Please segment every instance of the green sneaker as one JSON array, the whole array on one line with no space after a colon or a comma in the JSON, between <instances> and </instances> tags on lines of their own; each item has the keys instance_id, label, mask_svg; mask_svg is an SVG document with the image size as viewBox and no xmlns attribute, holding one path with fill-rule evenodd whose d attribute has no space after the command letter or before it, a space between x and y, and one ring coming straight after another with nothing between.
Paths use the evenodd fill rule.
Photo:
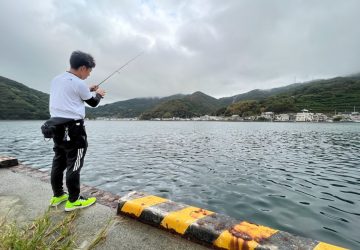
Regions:
<instances>
[{"instance_id":1,"label":"green sneaker","mask_svg":"<svg viewBox=\"0 0 360 250\"><path fill-rule=\"evenodd\" d=\"M96 198L94 197L89 198L85 198L81 196L80 195L79 199L74 202L67 201L65 205L65 211L70 211L75 210L80 208L84 208L89 206L95 203L96 202Z\"/></svg>"},{"instance_id":2,"label":"green sneaker","mask_svg":"<svg viewBox=\"0 0 360 250\"><path fill-rule=\"evenodd\" d=\"M57 206L63 202L68 200L68 196L69 197L67 193L64 193L64 194L58 197L53 196L50 201L50 206L54 206L53 207Z\"/></svg>"}]
</instances>

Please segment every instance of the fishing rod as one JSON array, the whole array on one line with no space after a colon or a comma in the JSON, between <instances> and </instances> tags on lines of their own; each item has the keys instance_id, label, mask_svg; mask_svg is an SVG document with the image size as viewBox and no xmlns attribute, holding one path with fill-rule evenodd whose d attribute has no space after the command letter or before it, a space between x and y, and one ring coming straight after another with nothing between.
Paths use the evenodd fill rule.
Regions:
<instances>
[{"instance_id":1,"label":"fishing rod","mask_svg":"<svg viewBox=\"0 0 360 250\"><path fill-rule=\"evenodd\" d=\"M126 66L131 62L144 53L144 51L141 51L141 52L127 62L119 68L112 73L97 85L96 86L98 87L107 80L114 75L114 74L119 73L120 70Z\"/></svg>"}]
</instances>

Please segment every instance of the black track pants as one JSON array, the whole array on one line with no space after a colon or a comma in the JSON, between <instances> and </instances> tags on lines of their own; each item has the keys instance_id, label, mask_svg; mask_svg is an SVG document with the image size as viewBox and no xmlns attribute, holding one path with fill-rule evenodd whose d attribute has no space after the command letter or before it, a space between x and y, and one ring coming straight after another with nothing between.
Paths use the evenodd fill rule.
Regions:
<instances>
[{"instance_id":1,"label":"black track pants","mask_svg":"<svg viewBox=\"0 0 360 250\"><path fill-rule=\"evenodd\" d=\"M69 201L73 202L78 199L80 192L80 172L84 162L84 158L87 150L87 136L83 124L75 123L67 126L60 126L54 139L54 149L55 155L53 159L51 174L51 183L54 195L55 196L60 196L64 193L63 186L63 174L66 168L66 184L69 194Z\"/></svg>"}]
</instances>

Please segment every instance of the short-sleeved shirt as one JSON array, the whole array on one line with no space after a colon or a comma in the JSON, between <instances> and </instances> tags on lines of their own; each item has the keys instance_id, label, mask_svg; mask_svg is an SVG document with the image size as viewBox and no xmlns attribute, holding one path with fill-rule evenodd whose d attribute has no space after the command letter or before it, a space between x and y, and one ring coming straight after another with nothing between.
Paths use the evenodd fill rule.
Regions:
<instances>
[{"instance_id":1,"label":"short-sleeved shirt","mask_svg":"<svg viewBox=\"0 0 360 250\"><path fill-rule=\"evenodd\" d=\"M82 79L71 73L67 72L55 77L51 82L50 99L49 108L51 117L58 117L74 119L85 119L85 105L84 101L92 98L93 96L89 88Z\"/></svg>"}]
</instances>

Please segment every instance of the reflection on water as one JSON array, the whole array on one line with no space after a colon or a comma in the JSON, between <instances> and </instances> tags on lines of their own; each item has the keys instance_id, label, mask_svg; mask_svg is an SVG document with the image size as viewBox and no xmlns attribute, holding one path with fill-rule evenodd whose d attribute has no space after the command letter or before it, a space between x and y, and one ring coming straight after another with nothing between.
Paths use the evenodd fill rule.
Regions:
<instances>
[{"instance_id":1,"label":"reflection on water","mask_svg":"<svg viewBox=\"0 0 360 250\"><path fill-rule=\"evenodd\" d=\"M260 123L192 122L145 122L89 121L87 125L89 140L89 147L82 173L82 182L122 195L132 190L139 190L214 211L227 214L240 220L245 220L351 248L360 248L358 233L360 229L360 177L359 173L360 145L359 124ZM41 121L23 122L0 122L0 155L8 155L15 156L23 162L40 169L49 169L52 158L52 142L47 143L42 140L39 129Z\"/></svg>"}]
</instances>

